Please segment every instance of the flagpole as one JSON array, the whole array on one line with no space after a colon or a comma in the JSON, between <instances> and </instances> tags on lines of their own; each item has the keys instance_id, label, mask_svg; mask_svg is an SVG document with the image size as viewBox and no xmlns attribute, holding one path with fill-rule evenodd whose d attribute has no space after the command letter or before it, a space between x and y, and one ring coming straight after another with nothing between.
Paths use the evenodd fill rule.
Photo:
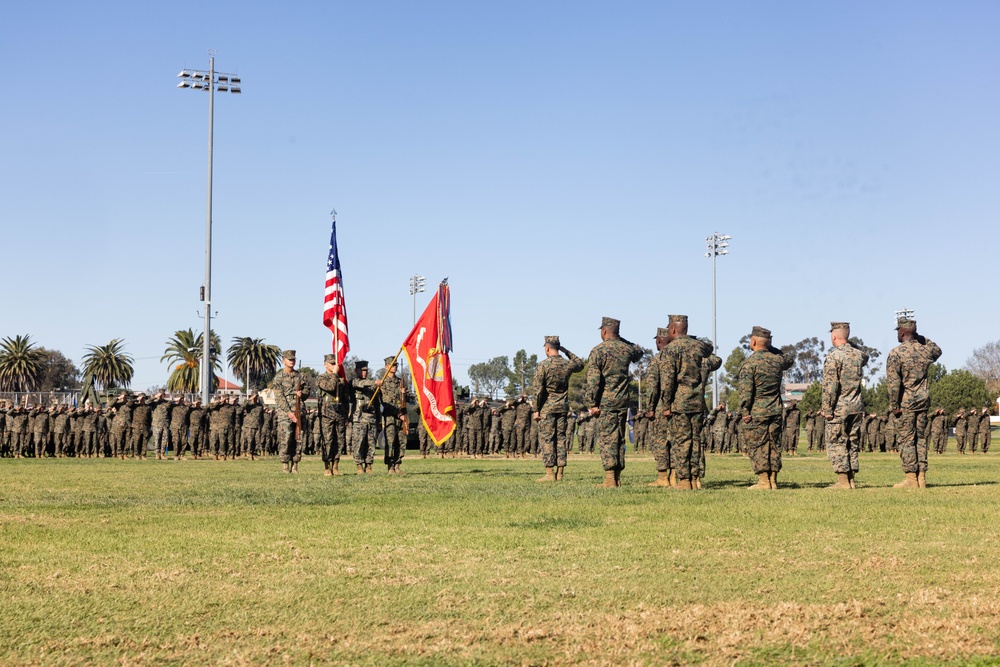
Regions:
<instances>
[{"instance_id":1,"label":"flagpole","mask_svg":"<svg viewBox=\"0 0 1000 667\"><path fill-rule=\"evenodd\" d=\"M388 375L388 369L395 365L400 355L403 351L403 346L400 347L395 356L392 363L386 367L386 372L380 380L376 387L376 389L371 398L367 406L367 407L371 407L373 403L375 398L379 392L384 381L384 380Z\"/></svg>"}]
</instances>

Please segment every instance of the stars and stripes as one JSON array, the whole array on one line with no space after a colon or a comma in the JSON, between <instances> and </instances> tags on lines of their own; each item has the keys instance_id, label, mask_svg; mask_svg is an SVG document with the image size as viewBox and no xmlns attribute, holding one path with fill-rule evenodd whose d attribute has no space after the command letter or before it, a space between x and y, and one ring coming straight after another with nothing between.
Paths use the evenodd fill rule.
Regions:
<instances>
[{"instance_id":1,"label":"stars and stripes","mask_svg":"<svg viewBox=\"0 0 1000 667\"><path fill-rule=\"evenodd\" d=\"M337 356L338 364L342 365L350 349L348 331L348 324L341 269L337 246L336 233L336 218L334 213L326 275L323 320L323 325L330 329L333 335L332 345L333 351Z\"/></svg>"}]
</instances>

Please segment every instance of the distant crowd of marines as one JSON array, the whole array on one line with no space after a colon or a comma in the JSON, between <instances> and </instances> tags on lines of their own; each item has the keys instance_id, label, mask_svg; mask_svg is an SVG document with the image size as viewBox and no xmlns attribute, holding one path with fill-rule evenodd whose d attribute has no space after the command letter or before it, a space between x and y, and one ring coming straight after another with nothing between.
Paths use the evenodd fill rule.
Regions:
<instances>
[{"instance_id":1,"label":"distant crowd of marines","mask_svg":"<svg viewBox=\"0 0 1000 667\"><path fill-rule=\"evenodd\" d=\"M679 490L699 489L706 470L705 453L745 453L758 480L750 489L777 489L782 452L797 455L800 430L804 426L809 450L826 451L838 479L831 488L854 489L860 451L898 451L905 476L899 487L920 488L926 485L927 451L945 452L948 425L954 425L959 453L989 451L991 440L989 409L968 408L948 417L941 409L929 414L927 370L941 355L940 347L916 332L916 322L906 318L897 323L898 346L888 354L886 373L890 410L884 415L864 412L860 391L868 353L851 343L849 323L831 322L831 348L823 364L821 409L801 414L795 402L785 405L780 395L782 376L794 361L772 345L770 330L755 325L750 334L751 353L739 370L736 385L739 407L735 413L720 405L709 411L704 399L708 377L722 365L709 340L688 336L686 315L670 315L668 327L656 330L656 352L644 380L640 411L633 416L634 450L653 453L658 478L649 485ZM321 454L326 475L339 475L340 455L352 456L360 474L370 474L377 442L389 474L399 474L406 447L407 390L397 374L397 357L387 357L381 379L369 379L367 361L356 363L354 380L346 380L334 354L324 356L325 373L317 378L317 407L304 407L312 389L295 368L295 350L282 352L283 367L270 384L276 406L267 408L256 393L241 403L237 397L218 397L208 405L165 394L123 393L105 409L87 404L81 407L3 405L0 409L0 457L145 457L150 450L156 457L232 459L279 455L285 472L297 472L302 454ZM630 365L642 358L642 348L620 337L620 321L605 317L599 329L602 342L592 350L587 363L563 346L558 336L544 337L545 358L538 366L529 392L493 408L484 397L456 407L456 433L436 450L440 456L542 456L546 473L538 482L562 481L569 448L575 437L580 452L600 452L605 488L620 487L630 409ZM569 378L587 366L584 410L569 411ZM416 423L420 453L425 459L435 450L420 422Z\"/></svg>"}]
</instances>

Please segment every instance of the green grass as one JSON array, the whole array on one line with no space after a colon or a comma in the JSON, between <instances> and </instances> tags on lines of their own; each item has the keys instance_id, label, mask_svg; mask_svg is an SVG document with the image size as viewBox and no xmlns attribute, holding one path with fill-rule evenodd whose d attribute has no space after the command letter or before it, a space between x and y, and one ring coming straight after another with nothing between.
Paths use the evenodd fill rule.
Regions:
<instances>
[{"instance_id":1,"label":"green grass","mask_svg":"<svg viewBox=\"0 0 1000 667\"><path fill-rule=\"evenodd\" d=\"M298 476L283 475L276 461L0 460L0 664L42 664L525 664L1000 664L1000 456L933 456L924 492L888 488L903 477L893 454L864 454L857 492L825 490L834 477L823 454L786 459L780 492L746 492L753 478L743 456L709 457L705 490L683 494L644 486L656 477L650 457L630 459L620 490L595 489L602 476L597 458L572 456L565 483L537 485L542 469L538 460L420 460L410 453L402 477L387 476L378 464L374 475L323 478L318 460L305 460Z\"/></svg>"}]
</instances>

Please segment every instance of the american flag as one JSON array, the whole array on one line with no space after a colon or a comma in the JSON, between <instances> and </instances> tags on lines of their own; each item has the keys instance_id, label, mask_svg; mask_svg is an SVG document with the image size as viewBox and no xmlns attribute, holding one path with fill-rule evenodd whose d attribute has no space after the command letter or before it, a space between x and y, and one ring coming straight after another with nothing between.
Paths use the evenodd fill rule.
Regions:
<instances>
[{"instance_id":1,"label":"american flag","mask_svg":"<svg viewBox=\"0 0 1000 667\"><path fill-rule=\"evenodd\" d=\"M337 248L336 231L336 215L334 211L329 253L327 265L324 302L323 323L333 334L332 347L337 356L338 363L342 366L349 350L348 324L340 262Z\"/></svg>"}]
</instances>

